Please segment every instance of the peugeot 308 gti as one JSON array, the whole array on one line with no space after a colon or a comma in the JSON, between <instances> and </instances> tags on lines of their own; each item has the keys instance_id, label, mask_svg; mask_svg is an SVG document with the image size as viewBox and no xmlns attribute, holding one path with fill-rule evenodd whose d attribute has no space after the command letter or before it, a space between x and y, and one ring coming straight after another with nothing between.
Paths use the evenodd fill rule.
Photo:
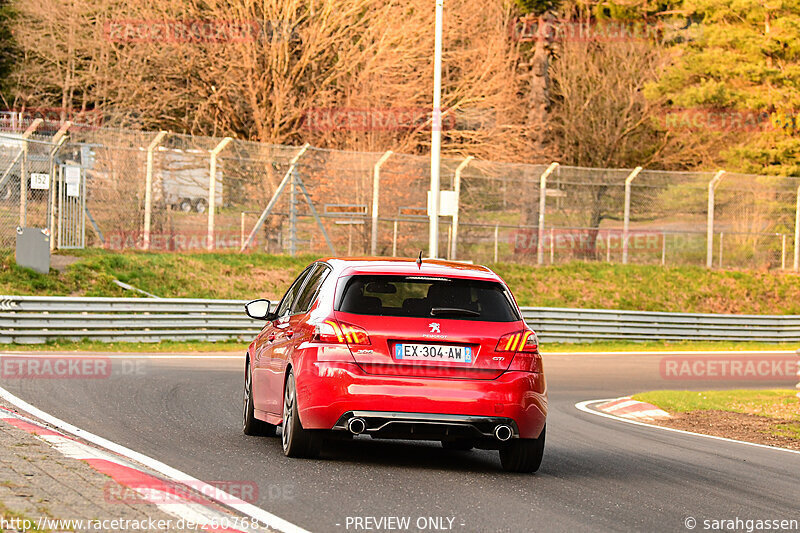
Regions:
<instances>
[{"instance_id":1,"label":"peugeot 308 gti","mask_svg":"<svg viewBox=\"0 0 800 533\"><path fill-rule=\"evenodd\" d=\"M295 280L276 307L261 298L245 305L248 316L267 321L248 349L245 363L243 429L247 435L274 435L280 425L284 453L290 457L310 457L318 454L326 437L365 435L375 438L439 440L446 449L467 450L474 448L498 449L504 470L527 473L538 470L543 456L547 405L546 388L536 334L528 328L507 285L487 267L434 260L392 259L327 259L313 262Z\"/></svg>"}]
</instances>

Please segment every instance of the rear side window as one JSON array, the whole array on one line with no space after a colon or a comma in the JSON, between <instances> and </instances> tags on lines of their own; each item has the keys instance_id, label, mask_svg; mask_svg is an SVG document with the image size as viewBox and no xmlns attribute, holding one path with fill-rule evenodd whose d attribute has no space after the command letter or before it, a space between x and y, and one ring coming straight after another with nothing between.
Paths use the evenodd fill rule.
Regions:
<instances>
[{"instance_id":1,"label":"rear side window","mask_svg":"<svg viewBox=\"0 0 800 533\"><path fill-rule=\"evenodd\" d=\"M318 264L313 272L309 276L302 291L298 297L293 308L293 313L304 313L309 310L317 295L322 284L330 271L328 267L322 264Z\"/></svg>"},{"instance_id":2,"label":"rear side window","mask_svg":"<svg viewBox=\"0 0 800 533\"><path fill-rule=\"evenodd\" d=\"M307 267L293 283L288 290L282 299L276 312L276 316L282 317L288 314L312 267Z\"/></svg>"},{"instance_id":3,"label":"rear side window","mask_svg":"<svg viewBox=\"0 0 800 533\"><path fill-rule=\"evenodd\" d=\"M433 317L480 321L509 322L521 320L503 284L492 281L406 276L357 275L344 280L344 289L339 296L336 309L343 312L365 315L429 318Z\"/></svg>"}]
</instances>

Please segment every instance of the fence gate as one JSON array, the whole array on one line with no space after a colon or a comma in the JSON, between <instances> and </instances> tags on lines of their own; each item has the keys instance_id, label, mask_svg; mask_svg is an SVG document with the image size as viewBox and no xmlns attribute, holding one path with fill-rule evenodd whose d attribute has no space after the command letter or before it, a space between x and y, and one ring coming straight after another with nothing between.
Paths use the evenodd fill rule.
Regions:
<instances>
[{"instance_id":1,"label":"fence gate","mask_svg":"<svg viewBox=\"0 0 800 533\"><path fill-rule=\"evenodd\" d=\"M73 249L85 247L85 196L86 192L85 181L85 175L82 168L78 165L62 164L60 168L57 192L57 249Z\"/></svg>"}]
</instances>

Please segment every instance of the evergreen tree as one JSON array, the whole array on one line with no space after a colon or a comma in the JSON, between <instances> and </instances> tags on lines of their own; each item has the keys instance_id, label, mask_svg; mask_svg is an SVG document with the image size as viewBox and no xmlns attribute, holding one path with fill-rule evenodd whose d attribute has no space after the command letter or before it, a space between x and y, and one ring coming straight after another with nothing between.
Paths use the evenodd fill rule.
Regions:
<instances>
[{"instance_id":1,"label":"evergreen tree","mask_svg":"<svg viewBox=\"0 0 800 533\"><path fill-rule=\"evenodd\" d=\"M15 55L15 49L12 34L10 30L10 23L13 13L8 0L0 0L0 104L4 107L8 107L8 100L6 96L8 89L8 77L13 67L13 63Z\"/></svg>"},{"instance_id":2,"label":"evergreen tree","mask_svg":"<svg viewBox=\"0 0 800 533\"><path fill-rule=\"evenodd\" d=\"M797 114L800 109L800 0L686 0L682 7L695 20L699 21L702 30L693 40L677 44L674 48L675 58L672 66L659 81L648 88L649 97L667 97L672 108L698 110L703 112L722 111L722 117L728 117L730 124L715 123L710 120L700 124L709 131L690 131L689 135L715 135L725 140L717 163L730 169L756 173L798 175L797 159L800 154L800 124Z\"/></svg>"}]
</instances>

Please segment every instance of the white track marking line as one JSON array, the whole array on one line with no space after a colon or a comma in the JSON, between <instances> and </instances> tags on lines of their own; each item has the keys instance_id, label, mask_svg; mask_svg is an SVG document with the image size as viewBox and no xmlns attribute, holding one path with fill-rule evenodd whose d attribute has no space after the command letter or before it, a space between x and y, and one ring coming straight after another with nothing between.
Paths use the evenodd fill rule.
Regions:
<instances>
[{"instance_id":1,"label":"white track marking line","mask_svg":"<svg viewBox=\"0 0 800 533\"><path fill-rule=\"evenodd\" d=\"M36 427L47 430L48 434L37 434L34 430L24 429L36 438L46 443L65 456L76 460L88 462L92 468L109 476L109 474L90 462L92 460L101 460L119 467L131 469L141 473L142 477L152 479L160 485L161 479L148 472L143 471L140 465L100 448L90 446L75 439L56 432L34 420L4 408L0 418L5 421L14 419L23 421ZM187 520L199 525L200 529L209 530L222 523L230 515L210 507L205 503L191 500L184 495L158 489L154 487L139 487L134 483L127 486L144 500L154 505L163 512L180 520ZM246 527L242 529L228 528L232 531L242 533L261 529ZM201 495L207 500L214 500L207 495Z\"/></svg>"},{"instance_id":2,"label":"white track marking line","mask_svg":"<svg viewBox=\"0 0 800 533\"><path fill-rule=\"evenodd\" d=\"M257 520L267 527L275 529L284 533L309 533L298 526L262 509L233 496L164 463L70 424L39 409L14 395L0 386L0 397L34 417L59 429L145 466L165 476L172 481L186 485L205 494L218 494L219 498L213 498L219 503Z\"/></svg>"},{"instance_id":3,"label":"white track marking line","mask_svg":"<svg viewBox=\"0 0 800 533\"><path fill-rule=\"evenodd\" d=\"M589 407L589 405L611 401L614 399L601 399L599 400L589 400L576 403L575 406L578 410L591 414L631 424L683 434L751 446L771 450L791 453L800 455L800 451L754 443L705 434L686 431L673 428L650 424L613 415L595 410Z\"/></svg>"}]
</instances>

